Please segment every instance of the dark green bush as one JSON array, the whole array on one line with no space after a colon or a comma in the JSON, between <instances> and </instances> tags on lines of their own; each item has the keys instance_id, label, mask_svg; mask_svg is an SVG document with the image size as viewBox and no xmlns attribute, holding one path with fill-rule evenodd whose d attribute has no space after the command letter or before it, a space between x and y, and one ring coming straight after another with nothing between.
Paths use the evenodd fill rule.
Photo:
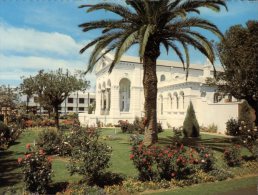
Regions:
<instances>
[{"instance_id":1,"label":"dark green bush","mask_svg":"<svg viewBox=\"0 0 258 195\"><path fill-rule=\"evenodd\" d=\"M197 121L195 113L192 102L190 100L190 104L187 110L186 116L183 124L183 132L185 137L199 137L199 133L200 131L198 121Z\"/></svg>"},{"instance_id":2,"label":"dark green bush","mask_svg":"<svg viewBox=\"0 0 258 195\"><path fill-rule=\"evenodd\" d=\"M239 126L240 128L239 123L236 119L230 118L232 119L229 119L226 123L226 130L227 130L226 134L228 135L235 136L239 135Z\"/></svg>"}]
</instances>

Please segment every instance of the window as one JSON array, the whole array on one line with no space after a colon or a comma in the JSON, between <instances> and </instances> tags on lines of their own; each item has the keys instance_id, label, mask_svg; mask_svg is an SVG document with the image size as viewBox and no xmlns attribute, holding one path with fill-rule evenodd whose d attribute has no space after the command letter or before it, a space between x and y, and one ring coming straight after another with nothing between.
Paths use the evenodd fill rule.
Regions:
<instances>
[{"instance_id":1,"label":"window","mask_svg":"<svg viewBox=\"0 0 258 195\"><path fill-rule=\"evenodd\" d=\"M90 104L94 103L95 99L90 98Z\"/></svg>"},{"instance_id":2,"label":"window","mask_svg":"<svg viewBox=\"0 0 258 195\"><path fill-rule=\"evenodd\" d=\"M38 97L34 97L34 102L37 103L38 103Z\"/></svg>"},{"instance_id":3,"label":"window","mask_svg":"<svg viewBox=\"0 0 258 195\"><path fill-rule=\"evenodd\" d=\"M68 103L73 103L73 98L68 98Z\"/></svg>"},{"instance_id":4,"label":"window","mask_svg":"<svg viewBox=\"0 0 258 195\"><path fill-rule=\"evenodd\" d=\"M68 111L73 111L73 107L68 107L68 109L67 107Z\"/></svg>"},{"instance_id":5,"label":"window","mask_svg":"<svg viewBox=\"0 0 258 195\"><path fill-rule=\"evenodd\" d=\"M79 103L82 104L84 103L84 98L79 98Z\"/></svg>"},{"instance_id":6,"label":"window","mask_svg":"<svg viewBox=\"0 0 258 195\"><path fill-rule=\"evenodd\" d=\"M161 81L165 81L165 75L161 75L160 80Z\"/></svg>"},{"instance_id":7,"label":"window","mask_svg":"<svg viewBox=\"0 0 258 195\"><path fill-rule=\"evenodd\" d=\"M84 107L79 107L79 111L84 111Z\"/></svg>"}]
</instances>

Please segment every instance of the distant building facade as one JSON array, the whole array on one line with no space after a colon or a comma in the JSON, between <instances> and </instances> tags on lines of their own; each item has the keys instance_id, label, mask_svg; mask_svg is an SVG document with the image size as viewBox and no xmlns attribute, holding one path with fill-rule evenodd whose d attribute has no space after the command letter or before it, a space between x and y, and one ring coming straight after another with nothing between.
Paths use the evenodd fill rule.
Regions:
<instances>
[{"instance_id":1,"label":"distant building facade","mask_svg":"<svg viewBox=\"0 0 258 195\"><path fill-rule=\"evenodd\" d=\"M205 81L208 77L213 77L213 70L212 65L208 62L204 65L191 64L189 70L189 76L187 80L181 63L172 61L158 60L157 65L158 90L157 99L157 115L158 119L164 128L182 126L186 113L188 105L192 101L199 124L205 126L216 124L219 132L224 133L226 128L225 124L228 118L238 118L238 112L239 102L231 96L222 96L216 92L216 87L208 86ZM110 74L108 72L110 64L114 56L108 55L97 64L95 71L96 75L96 107L95 114L91 114L83 113L79 114L79 119L82 124L95 126L97 122L117 124L119 120L127 120L132 123L135 118L144 116L144 96L142 80L143 76L143 70L142 63L140 63L139 58L127 56L123 56L120 62L118 63ZM223 71L218 68L217 71Z\"/></svg>"},{"instance_id":2,"label":"distant building facade","mask_svg":"<svg viewBox=\"0 0 258 195\"><path fill-rule=\"evenodd\" d=\"M95 104L95 93L93 92L85 92L79 91L71 94L70 96L65 99L63 103L59 106L59 113L65 114L66 113L72 113L70 112L77 113L88 113L88 107L91 105ZM37 95L33 95L29 100L29 104L28 104L30 108L35 108L33 109L38 111L36 112L47 113L47 110L40 106L38 102L38 97ZM22 99L23 102L26 102L26 97L25 95Z\"/></svg>"}]
</instances>

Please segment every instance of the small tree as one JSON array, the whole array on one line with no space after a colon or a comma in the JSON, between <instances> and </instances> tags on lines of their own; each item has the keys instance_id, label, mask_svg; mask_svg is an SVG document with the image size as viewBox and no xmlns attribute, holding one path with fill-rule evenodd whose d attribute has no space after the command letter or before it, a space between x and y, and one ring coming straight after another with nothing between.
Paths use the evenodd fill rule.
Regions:
<instances>
[{"instance_id":1,"label":"small tree","mask_svg":"<svg viewBox=\"0 0 258 195\"><path fill-rule=\"evenodd\" d=\"M86 82L81 78L77 78L77 76L75 75L71 75L69 71L67 69L67 73L63 73L62 69L58 69L57 71L53 71L46 73L42 70L35 76L30 78L34 79L33 80L33 89L34 93L38 95L39 99L40 102L49 105L47 106L51 106L54 108L55 116L55 120L56 126L59 130L59 115L58 108L63 101L73 92L79 90L84 89L89 86L88 82Z\"/></svg>"},{"instance_id":2,"label":"small tree","mask_svg":"<svg viewBox=\"0 0 258 195\"><path fill-rule=\"evenodd\" d=\"M196 117L192 102L190 100L190 105L188 107L187 112L183 125L183 132L185 137L199 137L199 125L197 120Z\"/></svg>"}]
</instances>

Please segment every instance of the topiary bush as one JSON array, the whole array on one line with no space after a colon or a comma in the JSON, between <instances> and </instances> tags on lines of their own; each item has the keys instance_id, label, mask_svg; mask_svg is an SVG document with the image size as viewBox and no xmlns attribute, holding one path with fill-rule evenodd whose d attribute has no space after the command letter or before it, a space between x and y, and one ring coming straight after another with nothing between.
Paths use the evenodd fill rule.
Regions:
<instances>
[{"instance_id":1,"label":"topiary bush","mask_svg":"<svg viewBox=\"0 0 258 195\"><path fill-rule=\"evenodd\" d=\"M195 113L192 102L190 100L190 103L188 107L185 119L183 125L183 132L185 137L199 137L200 128L199 127L198 121L197 121Z\"/></svg>"},{"instance_id":2,"label":"topiary bush","mask_svg":"<svg viewBox=\"0 0 258 195\"><path fill-rule=\"evenodd\" d=\"M225 160L227 165L233 167L238 166L240 165L242 160L241 153L241 149L240 145L231 145L231 146L225 149L224 152L224 160Z\"/></svg>"},{"instance_id":3,"label":"topiary bush","mask_svg":"<svg viewBox=\"0 0 258 195\"><path fill-rule=\"evenodd\" d=\"M235 119L232 118L230 119L226 122L226 131L227 129L226 134L228 135L235 136L239 135L239 126L240 128L239 122Z\"/></svg>"},{"instance_id":4,"label":"topiary bush","mask_svg":"<svg viewBox=\"0 0 258 195\"><path fill-rule=\"evenodd\" d=\"M47 190L48 190L51 179L52 169L51 158L47 157L42 149L38 150L33 149L28 143L26 147L28 150L24 158L19 157L17 162L21 165L23 174L23 179L25 183L25 189L30 192L32 193L41 194L47 194Z\"/></svg>"},{"instance_id":5,"label":"topiary bush","mask_svg":"<svg viewBox=\"0 0 258 195\"><path fill-rule=\"evenodd\" d=\"M62 139L62 134L56 130L54 129L45 129L39 133L38 137L36 142L38 147L43 149L46 153L47 154L56 154L60 153L61 148L60 148L62 144L63 140Z\"/></svg>"},{"instance_id":6,"label":"topiary bush","mask_svg":"<svg viewBox=\"0 0 258 195\"><path fill-rule=\"evenodd\" d=\"M84 128L79 128L79 127L73 131L70 138L74 142L70 142L72 148L70 162L68 166L69 171L72 175L76 173L82 175L84 179L89 185L93 185L99 183L99 178L104 174L106 169L109 167L110 163L109 163L111 156L112 151L110 147L105 144L98 141L99 135L98 131L92 129Z\"/></svg>"}]
</instances>

